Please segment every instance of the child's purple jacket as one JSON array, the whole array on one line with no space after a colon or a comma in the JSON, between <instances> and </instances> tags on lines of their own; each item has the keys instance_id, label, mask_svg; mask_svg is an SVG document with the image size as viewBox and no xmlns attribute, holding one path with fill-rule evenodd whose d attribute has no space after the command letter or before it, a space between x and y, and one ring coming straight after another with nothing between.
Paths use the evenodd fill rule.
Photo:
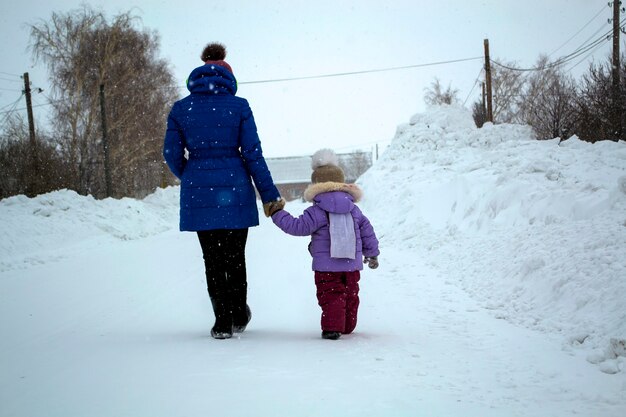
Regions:
<instances>
[{"instance_id":1,"label":"child's purple jacket","mask_svg":"<svg viewBox=\"0 0 626 417\"><path fill-rule=\"evenodd\" d=\"M273 222L283 231L293 236L312 236L309 246L309 251L313 258L312 267L313 271L335 272L363 270L363 256L370 257L379 256L378 242L373 228L368 219L355 204L360 198L362 192L356 185L328 182L311 185L305 192L304 196L307 201L311 201L313 205L305 210L299 217L295 218L285 210L278 211L272 217ZM351 213L354 222L356 238L356 259L340 258L331 258L330 253L329 213Z\"/></svg>"}]
</instances>

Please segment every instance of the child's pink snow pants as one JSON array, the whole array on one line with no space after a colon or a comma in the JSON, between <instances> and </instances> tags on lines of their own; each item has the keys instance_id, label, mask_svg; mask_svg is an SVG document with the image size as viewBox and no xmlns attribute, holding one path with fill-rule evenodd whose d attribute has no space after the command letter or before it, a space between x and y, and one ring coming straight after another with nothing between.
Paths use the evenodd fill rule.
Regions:
<instances>
[{"instance_id":1,"label":"child's pink snow pants","mask_svg":"<svg viewBox=\"0 0 626 417\"><path fill-rule=\"evenodd\" d=\"M336 331L345 334L351 333L356 328L359 302L359 287L358 282L360 278L359 270L347 272L327 272L315 271L315 282L317 289L317 293L318 303L322 309L321 324L322 331Z\"/></svg>"}]
</instances>

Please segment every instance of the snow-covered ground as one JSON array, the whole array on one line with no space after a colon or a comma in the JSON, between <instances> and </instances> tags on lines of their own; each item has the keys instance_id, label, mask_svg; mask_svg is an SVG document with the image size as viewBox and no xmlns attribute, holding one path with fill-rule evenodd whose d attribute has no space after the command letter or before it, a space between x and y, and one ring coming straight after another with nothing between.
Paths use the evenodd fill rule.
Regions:
<instances>
[{"instance_id":1,"label":"snow-covered ground","mask_svg":"<svg viewBox=\"0 0 626 417\"><path fill-rule=\"evenodd\" d=\"M360 317L356 332L337 341L322 340L306 238L285 236L267 219L251 231L247 250L252 321L242 336L222 342L209 338L213 317L205 290L201 252L194 234L177 232L177 187L160 190L143 200L95 200L65 190L29 199L20 195L0 202L0 416L453 416L548 416L621 417L626 415L626 160L626 143L600 142L593 145L575 139L536 142L527 127L503 125L475 128L466 110L437 107L403 124L379 161L358 181L366 194L361 207L373 223L381 241L380 269L362 272ZM290 202L288 209L296 215L307 205Z\"/></svg>"}]
</instances>

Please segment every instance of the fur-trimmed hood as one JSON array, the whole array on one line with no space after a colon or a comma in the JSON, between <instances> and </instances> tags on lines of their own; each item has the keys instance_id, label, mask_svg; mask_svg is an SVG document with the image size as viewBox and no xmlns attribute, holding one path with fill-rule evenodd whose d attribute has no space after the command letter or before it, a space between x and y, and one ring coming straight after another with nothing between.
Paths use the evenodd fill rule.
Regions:
<instances>
[{"instance_id":1,"label":"fur-trimmed hood","mask_svg":"<svg viewBox=\"0 0 626 417\"><path fill-rule=\"evenodd\" d=\"M305 189L303 196L306 202L313 202L316 196L323 193L330 192L339 191L347 193L351 195L355 203L361 200L363 193L361 189L355 184L351 184L332 182L325 182L321 183L316 183L312 184Z\"/></svg>"}]
</instances>

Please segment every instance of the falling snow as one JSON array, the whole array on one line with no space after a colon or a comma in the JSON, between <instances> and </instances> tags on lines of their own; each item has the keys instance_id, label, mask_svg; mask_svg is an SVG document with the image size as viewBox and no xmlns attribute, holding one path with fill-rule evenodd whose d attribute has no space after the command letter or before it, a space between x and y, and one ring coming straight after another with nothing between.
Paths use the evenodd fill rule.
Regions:
<instances>
[{"instance_id":1,"label":"falling snow","mask_svg":"<svg viewBox=\"0 0 626 417\"><path fill-rule=\"evenodd\" d=\"M355 332L336 341L322 340L307 239L283 235L261 212L261 226L251 229L246 253L252 321L244 334L224 342L209 337L213 317L205 286L202 255L196 234L178 232L179 187L160 190L144 199L98 200L64 190L32 198L18 196L0 200L0 358L0 416L216 415L241 416L450 416L479 417L584 416L621 417L626 415L626 142L583 143L577 139L536 141L525 126L501 125L476 129L466 111L438 107L399 126L391 144L359 182L365 197L359 205L371 220L381 241L380 268L362 271L359 323ZM303 212L307 203L288 202L290 212Z\"/></svg>"}]
</instances>

